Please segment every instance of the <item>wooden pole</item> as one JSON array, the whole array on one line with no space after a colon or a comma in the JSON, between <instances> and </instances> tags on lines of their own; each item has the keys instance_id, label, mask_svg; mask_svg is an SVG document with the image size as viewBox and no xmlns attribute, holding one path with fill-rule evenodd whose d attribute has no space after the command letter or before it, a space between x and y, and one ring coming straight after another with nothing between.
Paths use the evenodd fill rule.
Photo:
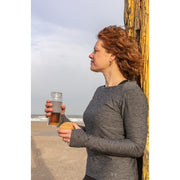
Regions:
<instances>
[{"instance_id":1,"label":"wooden pole","mask_svg":"<svg viewBox=\"0 0 180 180\"><path fill-rule=\"evenodd\" d=\"M140 85L148 100L149 103L149 0L125 0L124 7L124 20L125 28L129 30L128 31L129 35L137 38L142 54L142 56L145 62L144 65L143 71L140 76ZM148 119L148 133L146 147L144 152L142 168L142 179L145 180L149 180L149 116Z\"/></svg>"}]
</instances>

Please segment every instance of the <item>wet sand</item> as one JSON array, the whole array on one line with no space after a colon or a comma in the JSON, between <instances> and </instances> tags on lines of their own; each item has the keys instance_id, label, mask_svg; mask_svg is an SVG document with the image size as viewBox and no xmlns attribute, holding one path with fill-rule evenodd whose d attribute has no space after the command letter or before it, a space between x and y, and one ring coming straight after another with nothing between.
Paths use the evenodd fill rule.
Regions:
<instances>
[{"instance_id":1,"label":"wet sand","mask_svg":"<svg viewBox=\"0 0 180 180\"><path fill-rule=\"evenodd\" d=\"M86 162L86 157L87 157L85 148L71 148L64 142L57 135L56 127L47 126L47 122L32 122L31 125L31 180L82 180L84 176L85 172Z\"/></svg>"}]
</instances>

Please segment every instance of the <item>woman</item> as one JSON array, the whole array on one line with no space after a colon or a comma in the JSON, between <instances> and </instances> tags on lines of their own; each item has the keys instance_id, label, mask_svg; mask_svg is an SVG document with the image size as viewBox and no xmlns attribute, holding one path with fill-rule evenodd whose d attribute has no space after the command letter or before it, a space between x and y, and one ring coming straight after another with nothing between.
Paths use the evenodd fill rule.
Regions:
<instances>
[{"instance_id":1,"label":"woman","mask_svg":"<svg viewBox=\"0 0 180 180\"><path fill-rule=\"evenodd\" d=\"M142 65L141 55L136 40L129 36L125 29L115 26L109 26L100 31L98 35L98 39L95 45L94 50L89 56L91 60L91 70L95 72L102 72L105 79L105 85L98 88L82 116L86 127L80 127L76 124L74 124L75 130L58 130L59 136L72 147L86 147L88 155L86 169L86 175L83 180L91 179L102 180L138 180L137 158L142 156L145 147L147 131L147 117L148 109L146 97L136 82L132 80L139 75ZM48 117L51 113L51 104L48 100L46 106L46 114ZM62 122L69 121L64 115L65 107L62 105Z\"/></svg>"}]
</instances>

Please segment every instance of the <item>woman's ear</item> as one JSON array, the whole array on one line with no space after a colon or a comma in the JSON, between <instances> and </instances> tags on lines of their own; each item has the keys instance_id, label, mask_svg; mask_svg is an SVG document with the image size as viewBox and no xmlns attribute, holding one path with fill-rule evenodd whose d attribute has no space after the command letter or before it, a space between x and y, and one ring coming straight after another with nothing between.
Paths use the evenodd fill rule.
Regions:
<instances>
[{"instance_id":1,"label":"woman's ear","mask_svg":"<svg viewBox=\"0 0 180 180\"><path fill-rule=\"evenodd\" d=\"M111 55L109 61L109 62L110 67L115 60L116 60L116 56L115 55Z\"/></svg>"},{"instance_id":2,"label":"woman's ear","mask_svg":"<svg viewBox=\"0 0 180 180\"><path fill-rule=\"evenodd\" d=\"M115 55L111 55L110 57L110 61L112 61L116 60L116 56Z\"/></svg>"}]
</instances>

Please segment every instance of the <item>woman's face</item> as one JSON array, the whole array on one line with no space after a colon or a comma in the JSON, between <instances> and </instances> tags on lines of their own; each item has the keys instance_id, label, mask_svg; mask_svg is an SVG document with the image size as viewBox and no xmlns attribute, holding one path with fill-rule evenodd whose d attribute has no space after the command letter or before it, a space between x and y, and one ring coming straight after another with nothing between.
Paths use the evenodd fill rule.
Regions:
<instances>
[{"instance_id":1,"label":"woman's face","mask_svg":"<svg viewBox=\"0 0 180 180\"><path fill-rule=\"evenodd\" d=\"M105 49L102 47L103 43L102 40L98 40L95 45L94 50L89 56L89 57L91 60L91 68L89 68L93 71L98 72L104 72L108 67L109 69L110 59L112 54L111 53L107 53Z\"/></svg>"}]
</instances>

